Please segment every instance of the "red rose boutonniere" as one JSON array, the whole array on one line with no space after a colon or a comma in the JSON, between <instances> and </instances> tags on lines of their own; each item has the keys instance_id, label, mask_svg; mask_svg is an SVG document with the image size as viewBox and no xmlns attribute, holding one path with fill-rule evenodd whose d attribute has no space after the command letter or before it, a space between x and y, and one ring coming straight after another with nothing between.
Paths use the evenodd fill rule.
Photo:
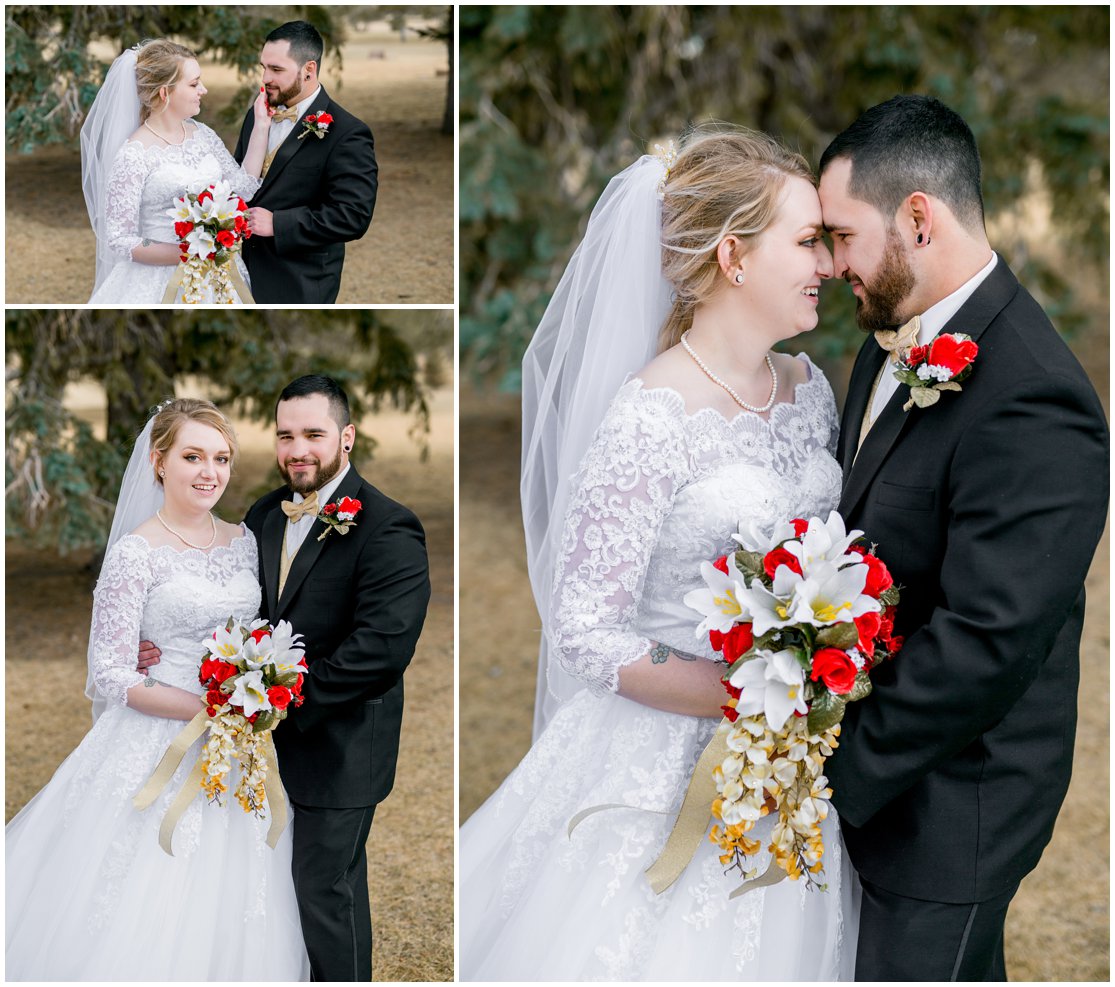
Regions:
<instances>
[{"instance_id":1,"label":"red rose boutonniere","mask_svg":"<svg viewBox=\"0 0 1115 987\"><path fill-rule=\"evenodd\" d=\"M971 374L979 346L967 335L962 333L937 335L928 345L913 347L900 359L894 372L896 379L910 387L910 398L903 406L904 412L915 406L925 408L934 405L940 398L942 391L961 391L960 383Z\"/></svg>"},{"instance_id":2,"label":"red rose boutonniere","mask_svg":"<svg viewBox=\"0 0 1115 987\"><path fill-rule=\"evenodd\" d=\"M359 500L343 496L339 501L335 501L325 505L317 516L318 520L324 522L327 526L317 540L324 540L331 531L336 530L340 535L345 535L349 529L355 525L355 518L362 509L362 505Z\"/></svg>"},{"instance_id":3,"label":"red rose boutonniere","mask_svg":"<svg viewBox=\"0 0 1115 987\"><path fill-rule=\"evenodd\" d=\"M297 136L299 141L310 133L322 140L326 135L334 119L328 112L321 112L316 114L309 114L301 120L304 130Z\"/></svg>"}]
</instances>

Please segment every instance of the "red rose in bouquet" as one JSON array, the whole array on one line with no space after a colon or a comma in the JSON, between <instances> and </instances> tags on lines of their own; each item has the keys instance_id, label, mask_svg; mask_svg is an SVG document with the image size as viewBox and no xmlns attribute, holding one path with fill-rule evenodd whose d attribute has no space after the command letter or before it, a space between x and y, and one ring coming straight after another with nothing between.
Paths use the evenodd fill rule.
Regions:
<instances>
[{"instance_id":1,"label":"red rose in bouquet","mask_svg":"<svg viewBox=\"0 0 1115 987\"><path fill-rule=\"evenodd\" d=\"M814 681L822 681L834 694L843 695L851 691L855 684L857 672L855 664L845 651L832 647L825 647L814 652L812 670L810 676Z\"/></svg>"}]
</instances>

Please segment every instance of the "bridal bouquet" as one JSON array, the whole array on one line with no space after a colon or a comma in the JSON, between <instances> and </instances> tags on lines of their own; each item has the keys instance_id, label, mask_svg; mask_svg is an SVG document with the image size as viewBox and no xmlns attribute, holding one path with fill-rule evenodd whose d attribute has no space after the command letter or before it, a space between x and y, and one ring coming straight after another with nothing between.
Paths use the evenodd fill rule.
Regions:
<instances>
[{"instance_id":1,"label":"bridal bouquet","mask_svg":"<svg viewBox=\"0 0 1115 987\"><path fill-rule=\"evenodd\" d=\"M265 804L271 730L287 716L290 708L302 705L301 687L306 669L303 650L288 621L280 621L274 628L264 620L255 620L249 627L231 618L224 627L219 627L205 644L206 654L199 669L199 680L206 689L206 713L210 719L209 734L202 757L202 787L210 801L220 802L220 795L228 790L227 779L234 758L241 766L240 778L234 795L244 810L260 814Z\"/></svg>"},{"instance_id":2,"label":"bridal bouquet","mask_svg":"<svg viewBox=\"0 0 1115 987\"><path fill-rule=\"evenodd\" d=\"M210 300L231 305L239 295L241 301L251 302L251 295L235 266L234 255L240 251L244 240L251 236L247 220L247 205L225 180L196 189L189 189L174 201L174 206L165 213L174 220L174 229L179 243L181 264L168 286L164 302L173 301L180 284L183 303L194 304Z\"/></svg>"},{"instance_id":3,"label":"bridal bouquet","mask_svg":"<svg viewBox=\"0 0 1115 987\"><path fill-rule=\"evenodd\" d=\"M286 824L287 808L282 788L268 781L269 765L276 763L271 730L294 708L302 704L301 688L306 670L303 650L289 623L283 620L273 627L264 620L254 620L248 627L232 617L203 643L204 652L198 678L206 690L205 705L174 739L143 788L132 800L138 810L149 808L169 784L191 745L208 733L202 753L164 815L159 832L160 845L171 856L174 828L200 788L210 800L220 804L220 795L228 790L227 779L234 760L240 764L240 779L234 795L244 810L261 816L265 805L271 807L267 844L274 848Z\"/></svg>"},{"instance_id":4,"label":"bridal bouquet","mask_svg":"<svg viewBox=\"0 0 1115 987\"><path fill-rule=\"evenodd\" d=\"M884 563L860 543L861 531L847 532L842 517L834 510L825 521L796 519L779 526L769 538L736 534L741 550L700 567L706 586L685 595L684 602L705 617L697 630L729 664L724 681L729 698L719 732L723 755L712 769L717 794L711 812L718 821L709 836L722 850L721 863L738 870L747 881L735 894L788 876L796 881L804 874L810 887L819 886L824 848L820 823L827 816L831 794L824 772L825 761L836 746L845 706L870 694L870 670L899 651L903 640L892 633L899 593ZM761 878L749 860L761 850L761 841L748 836L758 819L768 814L772 802L778 814L768 848L774 859Z\"/></svg>"}]
</instances>

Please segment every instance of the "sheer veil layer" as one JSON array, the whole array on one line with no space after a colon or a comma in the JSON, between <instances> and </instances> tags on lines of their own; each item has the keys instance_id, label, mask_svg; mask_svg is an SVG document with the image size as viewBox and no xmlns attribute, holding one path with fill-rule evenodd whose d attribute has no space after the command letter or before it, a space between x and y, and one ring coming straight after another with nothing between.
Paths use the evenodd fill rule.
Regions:
<instances>
[{"instance_id":1,"label":"sheer veil layer","mask_svg":"<svg viewBox=\"0 0 1115 987\"><path fill-rule=\"evenodd\" d=\"M584 237L564 273L524 356L522 380L523 430L521 496L530 581L543 624L534 728L536 738L559 705L584 686L550 659L549 627L555 563L573 476L614 395L628 375L642 368L656 354L658 333L671 307L671 290L661 273L661 228L659 188L666 172L663 159L647 154L612 179L591 214Z\"/></svg>"}]
</instances>

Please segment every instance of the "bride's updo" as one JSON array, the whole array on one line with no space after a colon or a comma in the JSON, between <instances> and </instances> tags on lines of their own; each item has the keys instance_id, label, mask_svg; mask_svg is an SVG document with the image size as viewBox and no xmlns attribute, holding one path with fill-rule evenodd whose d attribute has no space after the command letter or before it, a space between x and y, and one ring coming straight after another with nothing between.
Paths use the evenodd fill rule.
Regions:
<instances>
[{"instance_id":1,"label":"bride's updo","mask_svg":"<svg viewBox=\"0 0 1115 987\"><path fill-rule=\"evenodd\" d=\"M136 55L136 75L137 89L140 102L140 122L144 122L164 104L159 92L165 87L169 90L180 80L182 63L188 59L196 59L195 53L183 45L164 39L143 42Z\"/></svg>"},{"instance_id":2,"label":"bride's updo","mask_svg":"<svg viewBox=\"0 0 1115 987\"><path fill-rule=\"evenodd\" d=\"M215 428L229 443L230 467L234 464L238 453L238 442L235 431L226 416L212 403L203 399L181 398L168 401L157 412L152 423L150 445L156 482L162 484L158 473L161 462L173 446L181 426L190 420Z\"/></svg>"},{"instance_id":3,"label":"bride's updo","mask_svg":"<svg viewBox=\"0 0 1115 987\"><path fill-rule=\"evenodd\" d=\"M797 177L816 182L806 159L765 134L743 128L695 130L687 136L664 184L662 199L662 273L675 292L675 301L659 335L659 353L678 343L683 332L691 326L695 307L712 296L721 284L721 272L716 255L717 246L728 234L752 243L773 221L787 177Z\"/></svg>"}]
</instances>

